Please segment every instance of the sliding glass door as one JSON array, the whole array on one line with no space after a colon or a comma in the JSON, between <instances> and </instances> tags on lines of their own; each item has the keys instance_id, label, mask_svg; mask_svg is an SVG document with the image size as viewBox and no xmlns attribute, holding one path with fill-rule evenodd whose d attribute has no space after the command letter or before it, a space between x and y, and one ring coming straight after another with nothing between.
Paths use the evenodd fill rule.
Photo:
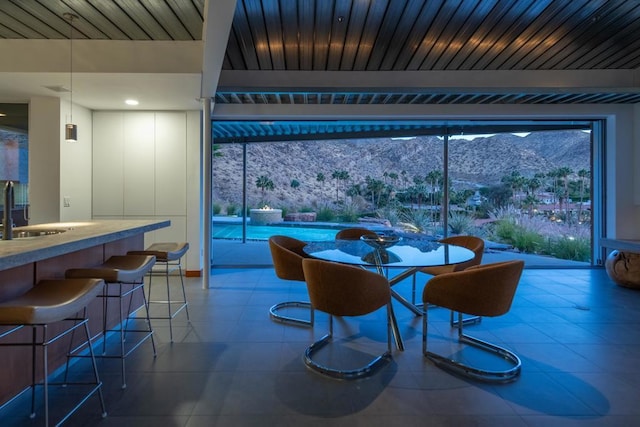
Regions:
<instances>
[{"instance_id":1,"label":"sliding glass door","mask_svg":"<svg viewBox=\"0 0 640 427\"><path fill-rule=\"evenodd\" d=\"M527 257L527 267L585 267L594 263L592 240L594 224L593 159L594 146L603 142L594 137L589 122L579 127L575 123L565 129L557 123L552 129L523 126L507 132L481 132L482 127L476 125L473 133L463 133L447 126L423 135L353 135L348 138L252 142L215 145L213 164L213 264L227 264L225 260L214 255L230 253L221 247L229 242L254 244L265 241L273 234L287 234L306 241L332 239L337 229L350 226L362 226L432 239L462 234L475 235L485 240L487 261ZM250 255L247 264L261 264L270 260ZM240 255L234 255L233 265L243 265Z\"/></svg>"}]
</instances>

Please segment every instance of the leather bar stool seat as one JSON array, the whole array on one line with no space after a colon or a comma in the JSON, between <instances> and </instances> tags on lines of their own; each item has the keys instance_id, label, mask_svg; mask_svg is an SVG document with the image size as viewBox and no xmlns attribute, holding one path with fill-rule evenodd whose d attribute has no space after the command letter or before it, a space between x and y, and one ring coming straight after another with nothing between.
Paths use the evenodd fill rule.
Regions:
<instances>
[{"instance_id":1,"label":"leather bar stool seat","mask_svg":"<svg viewBox=\"0 0 640 427\"><path fill-rule=\"evenodd\" d=\"M156 354L156 350L152 327L150 322L148 305L144 291L144 277L154 267L156 257L143 255L118 255L109 257L103 264L94 267L70 269L66 271L66 278L102 278L106 283L105 291L99 297L103 297L103 353L95 357L114 358L121 358L122 388L126 388L125 358L149 338L151 341L154 358ZM119 351L115 354L107 354L107 341L109 332L119 332ZM118 311L117 322L114 326L109 318L109 299L118 299ZM144 322L144 326L137 328L129 328L129 321ZM136 294L140 295L141 305L132 309ZM134 313L141 309L144 309L144 318L136 317ZM137 339L127 340L126 335L130 333L137 333ZM125 314L123 314L123 301L128 298L128 306Z\"/></svg>"},{"instance_id":2,"label":"leather bar stool seat","mask_svg":"<svg viewBox=\"0 0 640 427\"><path fill-rule=\"evenodd\" d=\"M144 255L155 256L156 260L156 267L149 272L149 279L147 300L150 306L155 304L166 305L167 309L166 313L161 314L151 313L150 319L161 319L169 321L169 325L170 341L173 342L173 328L172 321L178 313L184 310L186 315L187 322L190 322L188 307L181 261L183 257L189 249L189 243L185 242L161 242L152 244L144 250L140 251L131 251L127 253L130 255ZM152 297L152 277L157 274L165 276L166 294L166 300L164 296L158 297ZM170 283L170 274L177 269L180 280L182 299L172 299Z\"/></svg>"},{"instance_id":3,"label":"leather bar stool seat","mask_svg":"<svg viewBox=\"0 0 640 427\"><path fill-rule=\"evenodd\" d=\"M43 385L44 426L50 425L49 389L53 385L63 385L67 391L69 386L82 386L85 393L78 397L79 402L55 424L58 425L66 420L85 402L94 394L99 398L103 417L107 415L102 390L102 383L99 378L95 357L92 346L86 313L86 308L104 289L104 280L90 278L86 279L68 279L42 280L25 293L15 298L0 303L0 326L10 326L9 330L0 335L1 339L26 327L32 327L31 341L15 341L0 343L2 347L27 346L32 347L31 358L31 419L36 417L36 386ZM81 327L85 330L85 342L76 348L76 352L70 353L66 357L88 357L80 351L86 348L92 361L92 382L68 382L58 383L49 381L48 346ZM37 347L42 347L42 382L38 383L36 368L36 351ZM63 324L65 328L58 332L53 337L49 337L49 326L55 323ZM60 330L57 325L55 331Z\"/></svg>"}]
</instances>

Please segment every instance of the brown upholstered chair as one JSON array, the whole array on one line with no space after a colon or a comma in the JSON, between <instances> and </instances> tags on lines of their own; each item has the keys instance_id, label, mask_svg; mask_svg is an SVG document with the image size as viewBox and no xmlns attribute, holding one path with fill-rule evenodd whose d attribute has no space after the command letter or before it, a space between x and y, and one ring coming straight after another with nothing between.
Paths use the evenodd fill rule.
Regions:
<instances>
[{"instance_id":1,"label":"brown upholstered chair","mask_svg":"<svg viewBox=\"0 0 640 427\"><path fill-rule=\"evenodd\" d=\"M473 251L475 256L470 260L459 264L441 266L427 267L420 269L421 272L435 276L456 271L461 271L472 266L481 264L484 251L484 240L475 236L465 235L458 235L439 240L439 242L464 247ZM481 316L473 316L462 319L465 325L481 322ZM459 322L455 320L455 314L452 310L450 318L451 326L460 327ZM414 275L412 287L412 301L415 305L415 298L416 288Z\"/></svg>"},{"instance_id":2,"label":"brown upholstered chair","mask_svg":"<svg viewBox=\"0 0 640 427\"><path fill-rule=\"evenodd\" d=\"M503 315L509 311L525 264L521 259L469 267L462 271L440 274L430 279L424 289L422 298L425 306L431 304L451 309L461 318L463 313L479 316L493 317ZM508 370L489 370L471 366L459 361L431 352L427 350L427 310L423 312L423 354L438 366L468 377L485 381L504 382L515 380L520 373L521 362L517 355L506 349L465 334L461 323L458 329L458 339L460 343L468 344L505 360L512 365Z\"/></svg>"},{"instance_id":3,"label":"brown upholstered chair","mask_svg":"<svg viewBox=\"0 0 640 427\"><path fill-rule=\"evenodd\" d=\"M358 240L361 236L366 235L371 235L376 236L377 234L373 231L365 228L359 227L353 227L351 228L347 228L343 229L336 233L335 239L348 240Z\"/></svg>"},{"instance_id":4,"label":"brown upholstered chair","mask_svg":"<svg viewBox=\"0 0 640 427\"><path fill-rule=\"evenodd\" d=\"M353 266L314 259L303 259L302 264L313 309L329 314L329 332L306 349L304 359L307 366L311 369L322 374L335 378L344 379L355 379L371 375L391 359L390 304L390 287L386 278L382 275ZM317 352L333 339L333 316L361 316L375 311L384 306L387 310L387 350L381 355L377 356L365 365L354 369L342 369L325 365L313 359Z\"/></svg>"},{"instance_id":5,"label":"brown upholstered chair","mask_svg":"<svg viewBox=\"0 0 640 427\"><path fill-rule=\"evenodd\" d=\"M306 243L291 237L279 235L274 235L269 238L269 245L275 271L278 278L286 280L305 282L304 273L302 267L302 260L307 257L303 250ZM314 320L314 312L310 303L305 301L287 301L273 305L270 309L270 316L274 320L299 326L313 326ZM310 313L309 320L285 315L279 312L280 310L293 307L309 309Z\"/></svg>"}]
</instances>

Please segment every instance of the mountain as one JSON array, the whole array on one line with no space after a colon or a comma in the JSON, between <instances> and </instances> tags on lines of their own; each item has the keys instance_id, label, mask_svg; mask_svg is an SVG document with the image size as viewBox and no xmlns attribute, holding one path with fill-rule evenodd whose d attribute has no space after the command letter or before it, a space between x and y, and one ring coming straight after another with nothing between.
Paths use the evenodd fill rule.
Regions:
<instances>
[{"instance_id":1,"label":"mountain","mask_svg":"<svg viewBox=\"0 0 640 427\"><path fill-rule=\"evenodd\" d=\"M271 143L253 143L247 145L247 186L249 205L255 207L263 201L275 207L304 207L325 205L336 199L336 184L340 185L339 194L342 199L344 187L364 182L367 176L393 184L397 189L412 184L414 175L424 178L431 170L443 170L443 139L430 135L407 140L389 138ZM506 134L477 137L473 139L449 139L449 171L455 189L470 188L499 184L501 179L515 171L526 177L531 177L536 173L546 173L561 167L568 167L575 173L581 169L590 170L591 135L581 131L533 132L525 136ZM213 158L213 203L242 205L242 144L225 144L215 151L221 155ZM274 190L265 192L264 200L261 191L256 186L256 179L263 174L274 182ZM333 171L348 171L349 179L345 182L337 182L332 177ZM324 183L317 180L318 173L324 174ZM300 183L296 189L291 186L292 179ZM395 182L388 176L395 173L399 176Z\"/></svg>"}]
</instances>

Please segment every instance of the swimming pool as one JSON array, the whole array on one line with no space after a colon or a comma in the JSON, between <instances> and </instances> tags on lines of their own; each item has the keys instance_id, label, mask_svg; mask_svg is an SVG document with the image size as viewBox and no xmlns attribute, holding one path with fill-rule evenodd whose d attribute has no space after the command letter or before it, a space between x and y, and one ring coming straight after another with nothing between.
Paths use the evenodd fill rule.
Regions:
<instances>
[{"instance_id":1,"label":"swimming pool","mask_svg":"<svg viewBox=\"0 0 640 427\"><path fill-rule=\"evenodd\" d=\"M338 226L334 227L322 227L288 226L255 226L247 225L247 240L268 240L271 235L284 235L308 242L315 241L324 241L333 240L336 234L342 227ZM219 224L213 223L212 230L213 239L242 239L242 224Z\"/></svg>"}]
</instances>

